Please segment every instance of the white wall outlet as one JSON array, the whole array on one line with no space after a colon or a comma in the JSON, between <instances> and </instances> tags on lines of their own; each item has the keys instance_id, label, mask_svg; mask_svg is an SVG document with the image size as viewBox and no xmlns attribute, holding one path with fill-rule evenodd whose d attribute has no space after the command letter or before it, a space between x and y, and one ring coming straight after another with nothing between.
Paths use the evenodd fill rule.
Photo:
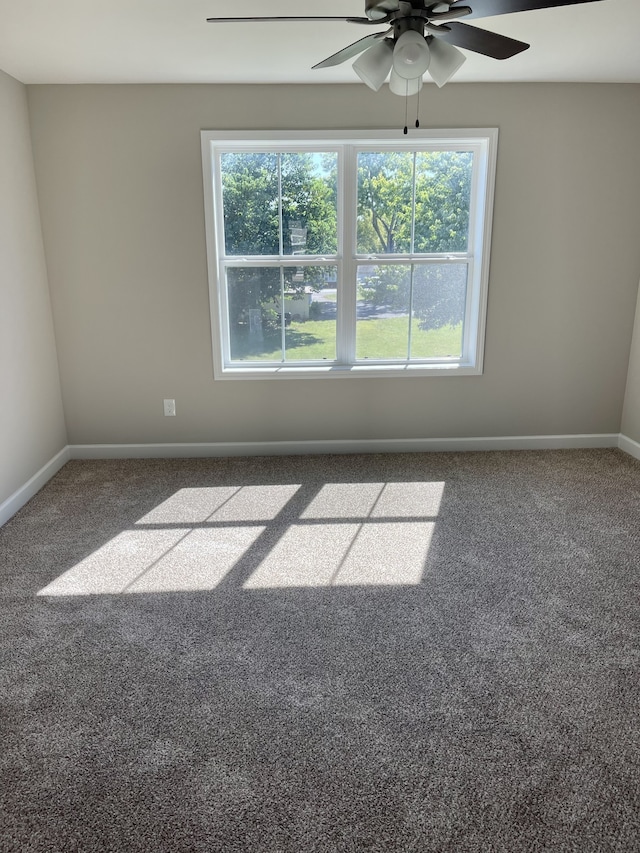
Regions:
<instances>
[{"instance_id":1,"label":"white wall outlet","mask_svg":"<svg viewBox=\"0 0 640 853\"><path fill-rule=\"evenodd\" d=\"M176 416L176 405L174 399L164 399L164 416Z\"/></svg>"}]
</instances>

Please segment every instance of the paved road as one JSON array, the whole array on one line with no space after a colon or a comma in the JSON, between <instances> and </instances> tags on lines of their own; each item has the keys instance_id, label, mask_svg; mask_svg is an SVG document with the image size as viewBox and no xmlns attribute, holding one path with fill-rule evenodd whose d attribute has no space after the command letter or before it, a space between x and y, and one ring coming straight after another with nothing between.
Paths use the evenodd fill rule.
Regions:
<instances>
[{"instance_id":1,"label":"paved road","mask_svg":"<svg viewBox=\"0 0 640 853\"><path fill-rule=\"evenodd\" d=\"M317 293L312 293L312 301L316 303L320 306L320 315L317 319L335 320L337 313L337 291L334 289L325 289ZM357 319L386 319L405 315L407 313L390 311L386 306L375 306L370 303L363 301L358 301L356 305L357 313Z\"/></svg>"}]
</instances>

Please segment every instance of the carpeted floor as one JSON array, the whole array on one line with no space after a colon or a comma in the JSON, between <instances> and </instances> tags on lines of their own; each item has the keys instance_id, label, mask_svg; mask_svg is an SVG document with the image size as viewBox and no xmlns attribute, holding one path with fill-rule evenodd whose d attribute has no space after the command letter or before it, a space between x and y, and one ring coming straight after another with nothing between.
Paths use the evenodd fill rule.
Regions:
<instances>
[{"instance_id":1,"label":"carpeted floor","mask_svg":"<svg viewBox=\"0 0 640 853\"><path fill-rule=\"evenodd\" d=\"M388 851L480 853L640 851L640 464L616 450L465 454L426 454L237 459L70 462L0 533L0 849L4 851L123 851L253 851L261 853Z\"/></svg>"}]
</instances>

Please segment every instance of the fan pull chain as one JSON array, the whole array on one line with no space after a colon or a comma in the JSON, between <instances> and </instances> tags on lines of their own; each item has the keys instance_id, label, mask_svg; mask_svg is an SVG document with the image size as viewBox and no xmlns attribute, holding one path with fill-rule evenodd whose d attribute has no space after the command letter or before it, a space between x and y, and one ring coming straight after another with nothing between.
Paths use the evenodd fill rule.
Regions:
<instances>
[{"instance_id":1,"label":"fan pull chain","mask_svg":"<svg viewBox=\"0 0 640 853\"><path fill-rule=\"evenodd\" d=\"M405 123L403 132L406 136L408 133L408 91L409 83L407 79L405 82Z\"/></svg>"},{"instance_id":2,"label":"fan pull chain","mask_svg":"<svg viewBox=\"0 0 640 853\"><path fill-rule=\"evenodd\" d=\"M409 82L407 79L405 82L405 122L403 130L404 135L408 135L408 106L409 94L408 90L409 86ZM415 127L420 128L419 116L420 100L420 89L418 89L417 93L416 110Z\"/></svg>"}]
</instances>

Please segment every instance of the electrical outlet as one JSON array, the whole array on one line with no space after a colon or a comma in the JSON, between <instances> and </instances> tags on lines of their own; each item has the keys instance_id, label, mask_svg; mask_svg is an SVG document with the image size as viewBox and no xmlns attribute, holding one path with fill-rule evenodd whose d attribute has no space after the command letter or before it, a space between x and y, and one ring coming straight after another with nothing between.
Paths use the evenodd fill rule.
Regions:
<instances>
[{"instance_id":1,"label":"electrical outlet","mask_svg":"<svg viewBox=\"0 0 640 853\"><path fill-rule=\"evenodd\" d=\"M176 405L174 399L164 399L164 416L176 416Z\"/></svg>"}]
</instances>

